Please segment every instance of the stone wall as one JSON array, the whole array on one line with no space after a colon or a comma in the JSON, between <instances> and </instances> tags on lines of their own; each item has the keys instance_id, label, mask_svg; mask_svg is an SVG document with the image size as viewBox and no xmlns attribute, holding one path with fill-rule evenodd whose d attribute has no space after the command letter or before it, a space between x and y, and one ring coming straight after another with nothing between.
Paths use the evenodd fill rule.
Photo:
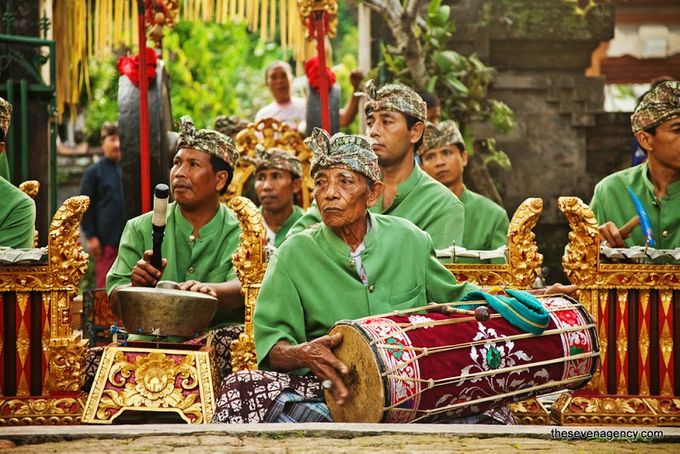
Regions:
<instances>
[{"instance_id":1,"label":"stone wall","mask_svg":"<svg viewBox=\"0 0 680 454\"><path fill-rule=\"evenodd\" d=\"M564 218L557 208L557 197L564 195L576 195L589 203L595 183L608 174L629 165L631 137L629 114L603 112L604 78L587 78L584 71L590 64L590 56L601 40L609 40L613 32L613 15L611 10L600 11L595 29L585 22L583 32L566 38L552 29L542 36L534 31L528 36L517 29L492 26L480 17L484 0L460 0L447 2L453 7L455 21L459 24L454 50L466 54L475 53L486 63L494 67L497 73L489 95L509 105L516 112L517 128L509 135L498 135L487 126L477 125L474 130L477 139L495 135L499 147L509 155L513 167L508 172L492 169L507 211L511 214L526 197L541 197L544 202L544 210L536 232L545 265L550 268L549 280L566 281L561 272L561 256L567 240L568 227Z\"/></svg>"}]
</instances>

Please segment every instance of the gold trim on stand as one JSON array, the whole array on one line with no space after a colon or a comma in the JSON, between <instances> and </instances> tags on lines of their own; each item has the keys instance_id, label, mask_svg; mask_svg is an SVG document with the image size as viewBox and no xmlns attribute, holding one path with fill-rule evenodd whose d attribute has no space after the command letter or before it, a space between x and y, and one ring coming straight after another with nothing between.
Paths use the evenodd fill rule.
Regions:
<instances>
[{"instance_id":1,"label":"gold trim on stand","mask_svg":"<svg viewBox=\"0 0 680 454\"><path fill-rule=\"evenodd\" d=\"M47 263L21 266L0 266L0 292L13 292L17 297L17 309L20 314L29 309L29 293L39 293L41 304L30 307L45 310L46 320L41 329L42 340L41 367L46 366L46 372L42 378L43 396L30 396L27 370L22 373L17 385L17 396L5 396L0 399L0 425L33 424L78 424L82 413L84 394L79 391L84 380L86 342L73 335L71 323L71 310L72 298L76 295L79 283L87 267L88 254L84 253L79 241L79 226L81 219L89 204L89 197L77 196L66 200L53 217L48 234ZM26 326L22 321L17 327L17 359L26 367L30 367L30 342Z\"/></svg>"},{"instance_id":2,"label":"gold trim on stand","mask_svg":"<svg viewBox=\"0 0 680 454\"><path fill-rule=\"evenodd\" d=\"M212 364L210 350L212 346L208 345L197 351L124 347L114 344L105 348L94 382L86 403L82 419L83 423L100 424L111 424L126 411L164 412L176 413L186 422L192 424L209 423L212 419L215 408L214 386L212 372L216 365Z\"/></svg>"},{"instance_id":3,"label":"gold trim on stand","mask_svg":"<svg viewBox=\"0 0 680 454\"><path fill-rule=\"evenodd\" d=\"M0 398L0 426L33 425L61 425L80 424L83 410L83 400L85 397L84 393L80 393L75 397L47 398L33 398L29 397L23 398Z\"/></svg>"},{"instance_id":4,"label":"gold trim on stand","mask_svg":"<svg viewBox=\"0 0 680 454\"><path fill-rule=\"evenodd\" d=\"M243 197L234 197L226 205L235 212L240 223L242 232L238 249L231 258L242 286L242 291L245 301L245 312L244 331L237 340L232 341L230 346L232 371L253 370L257 368L257 361L254 342L253 317L260 286L265 273L267 260L265 247L267 242L266 229L260 212L251 201Z\"/></svg>"},{"instance_id":5,"label":"gold trim on stand","mask_svg":"<svg viewBox=\"0 0 680 454\"><path fill-rule=\"evenodd\" d=\"M577 391L563 394L552 406L553 419L563 425L649 425L680 426L680 396L675 396L669 370L672 361L678 361L678 346L674 346L670 316L673 292L680 290L680 265L672 264L604 263L600 261L600 239L597 221L591 209L577 197L560 197L557 205L567 218L570 227L569 240L562 260L564 271L571 283L577 285L580 303L588 310L597 324L601 350L600 366L595 376L584 392ZM649 320L653 303L657 307L659 320L657 336L659 340L659 396L650 396L650 374L652 327ZM631 378L628 374L628 361L638 361L639 395L629 395ZM629 358L631 330L637 330L638 358ZM627 294L632 290L639 292L638 305L630 305ZM613 331L616 344L613 355L607 356L609 337ZM637 313L633 319L638 321L638 326L629 326L628 311L636 309ZM616 384L616 395L607 395L607 381ZM615 361L617 377L607 377L611 361ZM652 302L650 293L658 293L658 301ZM609 325L613 318L614 326Z\"/></svg>"},{"instance_id":6,"label":"gold trim on stand","mask_svg":"<svg viewBox=\"0 0 680 454\"><path fill-rule=\"evenodd\" d=\"M551 422L550 413L538 399L534 397L520 402L510 404L509 407L518 424L523 425L550 425Z\"/></svg>"}]
</instances>

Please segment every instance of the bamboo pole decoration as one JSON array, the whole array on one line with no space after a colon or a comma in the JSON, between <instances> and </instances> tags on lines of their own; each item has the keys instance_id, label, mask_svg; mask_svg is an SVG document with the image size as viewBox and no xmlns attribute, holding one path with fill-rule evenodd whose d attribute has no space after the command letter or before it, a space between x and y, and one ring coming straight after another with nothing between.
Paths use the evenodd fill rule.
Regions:
<instances>
[{"instance_id":1,"label":"bamboo pole decoration","mask_svg":"<svg viewBox=\"0 0 680 454\"><path fill-rule=\"evenodd\" d=\"M151 181L150 164L149 141L148 102L148 84L146 58L146 35L145 12L145 0L137 0L138 10L138 22L139 50L139 84L140 106L140 166L141 210L143 214L151 210Z\"/></svg>"},{"instance_id":2,"label":"bamboo pole decoration","mask_svg":"<svg viewBox=\"0 0 680 454\"><path fill-rule=\"evenodd\" d=\"M331 134L330 121L329 87L326 69L326 60L325 39L327 34L331 37L335 35L335 25L329 25L337 20L337 4L336 0L298 0L298 7L300 11L300 18L303 24L307 25L308 37L316 40L316 47L319 64L319 86L320 102L321 122L322 128Z\"/></svg>"}]
</instances>

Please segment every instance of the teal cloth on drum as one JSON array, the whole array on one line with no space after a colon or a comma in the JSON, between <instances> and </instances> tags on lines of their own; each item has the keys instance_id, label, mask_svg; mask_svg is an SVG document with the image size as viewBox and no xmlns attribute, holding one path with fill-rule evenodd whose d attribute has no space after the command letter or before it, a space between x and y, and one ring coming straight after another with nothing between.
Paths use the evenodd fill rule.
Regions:
<instances>
[{"instance_id":1,"label":"teal cloth on drum","mask_svg":"<svg viewBox=\"0 0 680 454\"><path fill-rule=\"evenodd\" d=\"M509 289L504 289L508 296L500 295L492 295L488 293L480 291L471 292L465 295L462 300L465 301L480 300L482 299L486 300L490 307L497 312L512 325L526 332L534 334L540 334L547 328L549 321L549 314L547 310L536 297L529 293L524 291ZM469 306L468 309L474 309L474 306Z\"/></svg>"}]
</instances>

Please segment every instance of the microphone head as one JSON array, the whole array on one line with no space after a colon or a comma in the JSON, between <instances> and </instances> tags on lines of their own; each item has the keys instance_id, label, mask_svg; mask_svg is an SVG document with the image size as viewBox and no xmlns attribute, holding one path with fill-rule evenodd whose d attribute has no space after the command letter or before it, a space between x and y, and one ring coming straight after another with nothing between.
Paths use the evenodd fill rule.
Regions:
<instances>
[{"instance_id":1,"label":"microphone head","mask_svg":"<svg viewBox=\"0 0 680 454\"><path fill-rule=\"evenodd\" d=\"M169 196L169 189L168 185L161 183L156 185L154 192L154 197L157 198L163 198L167 199Z\"/></svg>"},{"instance_id":2,"label":"microphone head","mask_svg":"<svg viewBox=\"0 0 680 454\"><path fill-rule=\"evenodd\" d=\"M153 225L159 227L165 227L166 223L167 208L168 204L169 188L166 184L160 184L156 185L154 192L154 200L152 222Z\"/></svg>"}]
</instances>

